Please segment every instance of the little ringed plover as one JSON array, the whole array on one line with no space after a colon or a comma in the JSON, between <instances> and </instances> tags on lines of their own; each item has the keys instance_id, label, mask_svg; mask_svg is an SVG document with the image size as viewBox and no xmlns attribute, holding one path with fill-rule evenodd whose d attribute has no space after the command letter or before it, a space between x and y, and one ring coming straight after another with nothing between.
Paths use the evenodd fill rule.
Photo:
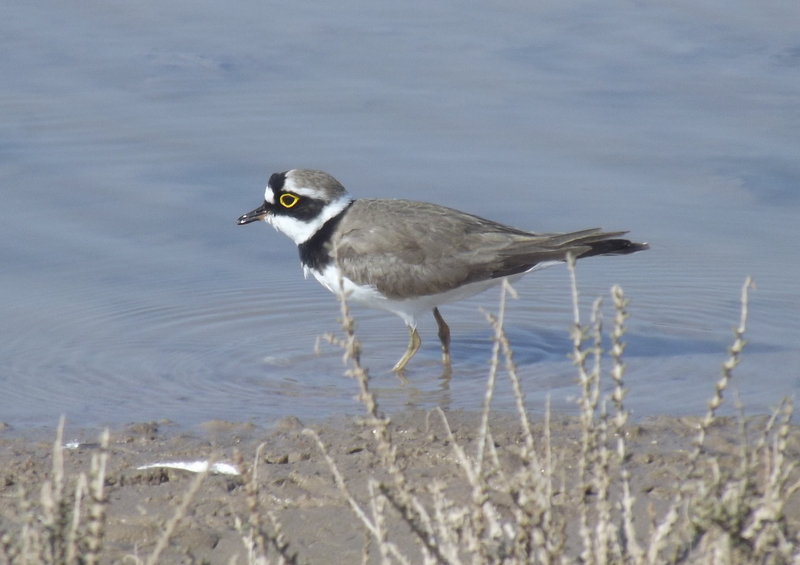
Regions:
<instances>
[{"instance_id":1,"label":"little ringed plover","mask_svg":"<svg viewBox=\"0 0 800 565\"><path fill-rule=\"evenodd\" d=\"M305 277L311 274L326 288L336 294L343 292L354 303L391 312L401 317L408 327L410 336L407 350L392 370L401 375L406 364L419 349L421 341L416 330L416 317L431 309L437 322L445 367L449 369L450 331L437 306L475 295L507 279L512 282L527 273L565 261L569 253L578 258L600 255L623 255L647 249L649 245L620 238L625 232L605 232L597 228L568 233L535 233L522 230L439 205L416 201L387 199L354 199L336 179L323 171L294 169L270 176L262 206L241 216L237 223L242 225L263 219L297 244Z\"/></svg>"}]
</instances>

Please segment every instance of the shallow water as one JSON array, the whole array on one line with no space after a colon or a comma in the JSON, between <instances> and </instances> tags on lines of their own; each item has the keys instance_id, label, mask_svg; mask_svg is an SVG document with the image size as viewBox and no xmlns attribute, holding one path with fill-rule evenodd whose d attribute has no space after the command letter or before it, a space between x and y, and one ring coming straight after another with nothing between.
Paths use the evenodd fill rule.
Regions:
<instances>
[{"instance_id":1,"label":"shallow water","mask_svg":"<svg viewBox=\"0 0 800 565\"><path fill-rule=\"evenodd\" d=\"M337 329L336 300L313 281L303 281L292 242L264 225L236 227L235 218L260 204L268 174L298 166L332 172L357 197L398 197L434 201L535 231L564 231L596 226L631 230L631 237L653 245L647 253L579 262L578 274L584 306L618 282L632 299L627 348L629 405L637 415L698 413L703 410L739 317L739 294L746 275L754 276L744 358L735 375L747 411L758 412L800 389L800 296L796 242L800 240L800 114L800 13L793 2L752 3L712 1L658 5L627 1L510 3L408 2L394 6L353 0L327 5L306 1L283 5L158 2L116 5L10 1L0 24L0 175L4 205L0 209L0 419L18 427L54 424L61 413L81 426L167 418L188 426L216 418L267 424L289 413L305 419L357 412L355 384L343 377L339 352L326 344L314 355L315 337ZM405 348L406 330L398 317L356 309L365 358L384 407L479 406L491 347L480 306L496 309L498 292L442 308L453 332L454 378L441 381L434 320L421 320L422 350L410 365L406 387L387 371ZM547 396L559 410L573 406L574 372L566 356L571 310L566 270L558 266L522 279L508 315L508 329L531 409L541 411ZM503 409L514 404L505 384L494 401Z\"/></svg>"}]
</instances>

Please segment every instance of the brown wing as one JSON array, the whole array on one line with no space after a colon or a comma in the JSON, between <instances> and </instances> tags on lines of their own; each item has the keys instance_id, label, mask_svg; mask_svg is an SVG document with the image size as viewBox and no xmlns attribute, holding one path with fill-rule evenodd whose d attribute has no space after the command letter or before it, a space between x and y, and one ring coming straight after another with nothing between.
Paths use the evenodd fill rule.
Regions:
<instances>
[{"instance_id":1,"label":"brown wing","mask_svg":"<svg viewBox=\"0 0 800 565\"><path fill-rule=\"evenodd\" d=\"M451 209L431 204L401 200L357 200L337 228L336 233L338 260L344 276L359 284L372 285L391 298L399 299L444 292L465 284L525 272L540 262L565 259L568 251L576 256L612 253L628 253L639 249L621 250L624 244L637 245L625 240L610 239L625 232L603 233L599 228L566 234L538 234L524 231ZM593 254L593 247L601 243L606 246Z\"/></svg>"}]
</instances>

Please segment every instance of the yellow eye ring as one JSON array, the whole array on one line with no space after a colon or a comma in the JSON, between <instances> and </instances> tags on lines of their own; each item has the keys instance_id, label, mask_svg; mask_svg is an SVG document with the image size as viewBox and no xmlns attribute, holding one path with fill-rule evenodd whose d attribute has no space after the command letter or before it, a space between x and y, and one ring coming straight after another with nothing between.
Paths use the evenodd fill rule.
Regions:
<instances>
[{"instance_id":1,"label":"yellow eye ring","mask_svg":"<svg viewBox=\"0 0 800 565\"><path fill-rule=\"evenodd\" d=\"M297 204L300 199L299 197L293 194L288 193L284 193L279 197L279 201L281 205L285 208L291 208Z\"/></svg>"}]
</instances>

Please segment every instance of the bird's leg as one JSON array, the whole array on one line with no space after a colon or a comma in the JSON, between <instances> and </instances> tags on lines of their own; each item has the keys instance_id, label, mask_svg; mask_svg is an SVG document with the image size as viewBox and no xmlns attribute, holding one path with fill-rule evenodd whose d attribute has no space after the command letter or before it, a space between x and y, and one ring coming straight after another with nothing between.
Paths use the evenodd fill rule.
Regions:
<instances>
[{"instance_id":1,"label":"bird's leg","mask_svg":"<svg viewBox=\"0 0 800 565\"><path fill-rule=\"evenodd\" d=\"M437 307L433 307L433 314L438 326L438 336L441 342L442 348L442 362L445 367L450 367L450 329L439 312Z\"/></svg>"},{"instance_id":2,"label":"bird's leg","mask_svg":"<svg viewBox=\"0 0 800 565\"><path fill-rule=\"evenodd\" d=\"M408 347L405 353L393 368L392 372L402 374L404 368L407 363L416 353L420 347L421 343L421 340L415 328L409 327L409 335L410 333Z\"/></svg>"}]
</instances>

